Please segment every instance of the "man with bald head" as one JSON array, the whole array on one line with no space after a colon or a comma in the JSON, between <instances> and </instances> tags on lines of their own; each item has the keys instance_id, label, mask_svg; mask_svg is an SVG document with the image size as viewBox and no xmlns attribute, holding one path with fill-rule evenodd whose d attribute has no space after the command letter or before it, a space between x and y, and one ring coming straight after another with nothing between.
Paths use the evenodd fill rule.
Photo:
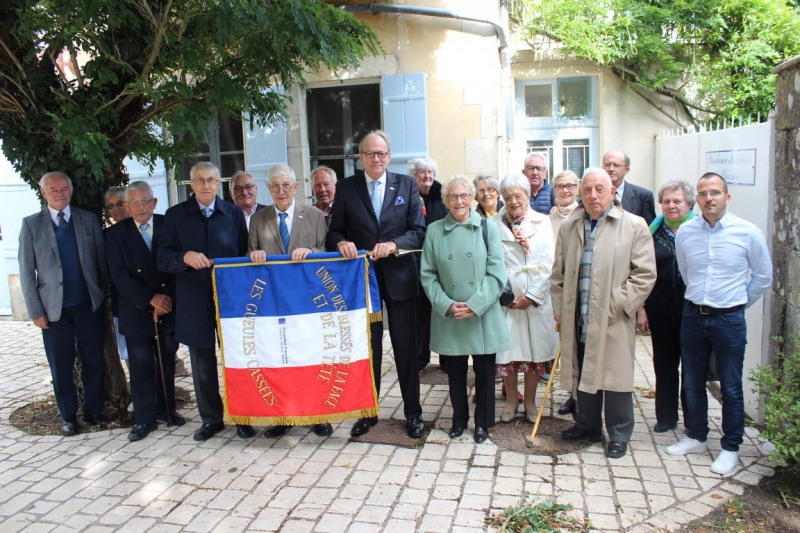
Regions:
<instances>
[{"instance_id":1,"label":"man with bald head","mask_svg":"<svg viewBox=\"0 0 800 533\"><path fill-rule=\"evenodd\" d=\"M630 157L622 151L613 150L606 153L603 158L603 168L610 177L615 188L615 196L624 210L642 217L649 225L655 218L654 199L652 191L628 182L624 179L630 171Z\"/></svg>"},{"instance_id":2,"label":"man with bald head","mask_svg":"<svg viewBox=\"0 0 800 533\"><path fill-rule=\"evenodd\" d=\"M610 177L602 168L586 168L581 185L582 202L560 226L551 281L551 292L555 318L560 327L562 358L561 385L566 390L578 389L577 398L578 412L576 425L561 434L565 440L601 441L604 409L609 441L606 453L609 458L624 457L634 426L633 397L632 399L636 316L656 281L655 255L651 236L644 220L623 210L615 197L615 190Z\"/></svg>"}]
</instances>

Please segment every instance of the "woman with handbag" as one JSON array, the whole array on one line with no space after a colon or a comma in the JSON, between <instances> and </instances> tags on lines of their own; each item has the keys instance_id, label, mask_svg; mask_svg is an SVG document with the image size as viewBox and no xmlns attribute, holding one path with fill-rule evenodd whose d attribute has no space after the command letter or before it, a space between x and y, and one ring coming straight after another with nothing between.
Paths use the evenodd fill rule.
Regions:
<instances>
[{"instance_id":1,"label":"woman with handbag","mask_svg":"<svg viewBox=\"0 0 800 533\"><path fill-rule=\"evenodd\" d=\"M519 403L514 392L518 390L518 373L525 374L523 401L527 420L534 422L536 417L536 393L540 376L546 372L548 363L554 359L558 343L550 296L550 276L554 259L555 246L551 224L548 216L534 211L530 206L530 183L522 173L513 173L506 176L500 184L500 193L505 203L504 207L493 219L500 228L505 266L515 298L504 310L507 320L512 348L496 355L496 374L502 376L507 392L506 404L501 416L501 421L510 422L515 416Z\"/></svg>"},{"instance_id":2,"label":"woman with handbag","mask_svg":"<svg viewBox=\"0 0 800 533\"><path fill-rule=\"evenodd\" d=\"M468 356L472 355L475 375L477 400L474 423L474 441L482 444L488 437L488 429L494 425L494 390L495 352L509 349L511 344L506 323L499 302L506 280L502 247L497 226L484 220L485 233L482 227L481 218L471 207L474 190L472 183L458 175L443 185L442 196L449 210L447 217L428 226L422 254L421 277L423 287L432 305L431 337L430 348L445 359L448 372L450 398L453 408L453 421L449 436L454 439L462 435L469 421L469 405L467 399L467 378Z\"/></svg>"}]
</instances>

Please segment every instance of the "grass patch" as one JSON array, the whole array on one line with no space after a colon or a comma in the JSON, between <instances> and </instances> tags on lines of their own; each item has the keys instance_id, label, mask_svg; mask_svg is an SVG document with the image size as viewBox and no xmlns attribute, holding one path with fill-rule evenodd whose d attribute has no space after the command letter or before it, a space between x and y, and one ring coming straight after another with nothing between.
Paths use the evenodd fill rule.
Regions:
<instances>
[{"instance_id":1,"label":"grass patch","mask_svg":"<svg viewBox=\"0 0 800 533\"><path fill-rule=\"evenodd\" d=\"M591 520L584 521L568 514L574 508L568 504L558 504L556 499L548 499L539 503L532 502L526 495L517 505L508 507L501 512L487 517L486 524L501 532L570 532L581 533L588 532L591 528Z\"/></svg>"}]
</instances>

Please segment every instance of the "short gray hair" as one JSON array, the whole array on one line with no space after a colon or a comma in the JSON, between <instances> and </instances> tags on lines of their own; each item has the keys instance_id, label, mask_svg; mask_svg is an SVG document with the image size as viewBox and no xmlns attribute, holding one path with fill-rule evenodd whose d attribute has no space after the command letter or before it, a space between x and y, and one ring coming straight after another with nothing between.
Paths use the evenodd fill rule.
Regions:
<instances>
[{"instance_id":1,"label":"short gray hair","mask_svg":"<svg viewBox=\"0 0 800 533\"><path fill-rule=\"evenodd\" d=\"M381 130L372 130L367 134L363 137L359 143L359 153L363 152L363 145L366 139L371 136L377 136L383 139L387 146L387 151L391 153L390 140L388 134Z\"/></svg>"},{"instance_id":2,"label":"short gray hair","mask_svg":"<svg viewBox=\"0 0 800 533\"><path fill-rule=\"evenodd\" d=\"M545 152L531 152L526 155L523 164L523 168L527 166L528 162L532 157L536 157L542 159L545 167L549 169L549 155Z\"/></svg>"},{"instance_id":3,"label":"short gray hair","mask_svg":"<svg viewBox=\"0 0 800 533\"><path fill-rule=\"evenodd\" d=\"M199 170L204 169L211 169L218 180L220 179L220 172L217 166L209 162L202 161L195 164L190 170L190 180L194 180L196 174Z\"/></svg>"},{"instance_id":4,"label":"short gray hair","mask_svg":"<svg viewBox=\"0 0 800 533\"><path fill-rule=\"evenodd\" d=\"M255 183L255 178L249 173L243 170L239 170L234 173L231 177L229 183L229 191L232 193L235 185L238 179L242 177L247 177L251 178Z\"/></svg>"},{"instance_id":5,"label":"short gray hair","mask_svg":"<svg viewBox=\"0 0 800 533\"><path fill-rule=\"evenodd\" d=\"M61 171L52 171L44 174L39 180L39 187L43 189L45 186L46 182L52 178L59 176L66 178L69 184L70 191L73 189L73 184L71 179L68 175Z\"/></svg>"},{"instance_id":6,"label":"short gray hair","mask_svg":"<svg viewBox=\"0 0 800 533\"><path fill-rule=\"evenodd\" d=\"M663 185L658 192L657 196L659 204L663 203L663 197L666 192L681 190L684 192L686 202L689 204L690 208L694 206L696 198L694 188L687 182L683 180L672 180Z\"/></svg>"},{"instance_id":7,"label":"short gray hair","mask_svg":"<svg viewBox=\"0 0 800 533\"><path fill-rule=\"evenodd\" d=\"M268 175L268 182L274 176L278 177L283 176L287 176L291 178L292 183L296 183L296 178L294 170L290 166L283 164L277 164L270 168Z\"/></svg>"},{"instance_id":8,"label":"short gray hair","mask_svg":"<svg viewBox=\"0 0 800 533\"><path fill-rule=\"evenodd\" d=\"M429 170L433 172L435 179L438 175L438 165L433 159L425 158L413 158L408 161L407 166L408 171L411 176L416 176L417 173L424 170Z\"/></svg>"},{"instance_id":9,"label":"short gray hair","mask_svg":"<svg viewBox=\"0 0 800 533\"><path fill-rule=\"evenodd\" d=\"M129 184L125 191L125 196L127 200L131 192L138 191L146 191L152 199L154 196L151 186L145 181L134 181Z\"/></svg>"},{"instance_id":10,"label":"short gray hair","mask_svg":"<svg viewBox=\"0 0 800 533\"><path fill-rule=\"evenodd\" d=\"M117 197L126 198L126 187L122 186L112 186L105 192L104 197L105 201L113 197Z\"/></svg>"},{"instance_id":11,"label":"short gray hair","mask_svg":"<svg viewBox=\"0 0 800 533\"><path fill-rule=\"evenodd\" d=\"M531 194L530 189L530 183L526 176L520 172L514 172L509 174L508 174L502 179L499 189L501 196L505 197L505 194L512 188L522 188L530 199Z\"/></svg>"},{"instance_id":12,"label":"short gray hair","mask_svg":"<svg viewBox=\"0 0 800 533\"><path fill-rule=\"evenodd\" d=\"M441 193L442 195L442 199L446 201L451 189L456 186L463 186L467 188L471 197L474 198L475 196L475 188L472 182L469 181L465 176L461 175L455 175L449 180L443 184Z\"/></svg>"},{"instance_id":13,"label":"short gray hair","mask_svg":"<svg viewBox=\"0 0 800 533\"><path fill-rule=\"evenodd\" d=\"M582 179L584 179L590 175L595 174L602 174L610 180L610 177L607 172L603 169L599 167L587 167L583 173Z\"/></svg>"},{"instance_id":14,"label":"short gray hair","mask_svg":"<svg viewBox=\"0 0 800 533\"><path fill-rule=\"evenodd\" d=\"M473 184L476 190L477 195L477 188L481 182L485 181L499 193L499 188L500 186L496 179L490 175L479 175L474 179Z\"/></svg>"}]
</instances>

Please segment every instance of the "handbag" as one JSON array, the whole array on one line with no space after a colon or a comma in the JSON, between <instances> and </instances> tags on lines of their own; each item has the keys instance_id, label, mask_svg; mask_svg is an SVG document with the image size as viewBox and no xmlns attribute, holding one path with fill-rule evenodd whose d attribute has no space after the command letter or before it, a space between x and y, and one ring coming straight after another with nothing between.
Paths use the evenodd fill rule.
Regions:
<instances>
[{"instance_id":1,"label":"handbag","mask_svg":"<svg viewBox=\"0 0 800 533\"><path fill-rule=\"evenodd\" d=\"M515 298L509 279L507 278L505 286L503 291L499 297L499 302L501 306L507 306L513 302ZM488 240L487 219L482 217L481 222L481 226L484 243L488 254L489 249L488 246Z\"/></svg>"}]
</instances>

